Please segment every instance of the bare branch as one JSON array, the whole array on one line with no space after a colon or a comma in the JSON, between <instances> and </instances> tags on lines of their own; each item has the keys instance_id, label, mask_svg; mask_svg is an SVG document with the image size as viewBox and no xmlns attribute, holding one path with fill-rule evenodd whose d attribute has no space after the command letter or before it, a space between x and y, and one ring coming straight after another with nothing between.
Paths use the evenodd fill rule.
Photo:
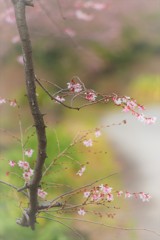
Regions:
<instances>
[{"instance_id":1,"label":"bare branch","mask_svg":"<svg viewBox=\"0 0 160 240\"><path fill-rule=\"evenodd\" d=\"M69 229L77 235L80 239L84 240L83 236L78 233L78 231L63 223L59 221L54 219L55 218L43 217L39 217L37 218L41 218L49 220L56 222L57 222L63 225Z\"/></svg>"},{"instance_id":2,"label":"bare branch","mask_svg":"<svg viewBox=\"0 0 160 240\"><path fill-rule=\"evenodd\" d=\"M86 223L90 223L92 224L101 226L113 229L121 230L126 231L144 231L149 232L158 236L160 236L160 233L155 231L151 229L141 228L130 228L118 226L114 226L105 224L98 222L96 222L88 220L75 218L63 217L58 216L54 215L52 215L54 218L55 220L55 218L67 220L73 221L77 221ZM37 217L40 218L42 217Z\"/></svg>"},{"instance_id":3,"label":"bare branch","mask_svg":"<svg viewBox=\"0 0 160 240\"><path fill-rule=\"evenodd\" d=\"M17 192L18 190L18 188L12 184L8 183L4 181L0 180L0 184L1 183L10 187L16 190ZM22 191L21 192L28 198L28 194L26 192ZM24 190L24 189L23 188L23 190Z\"/></svg>"}]
</instances>

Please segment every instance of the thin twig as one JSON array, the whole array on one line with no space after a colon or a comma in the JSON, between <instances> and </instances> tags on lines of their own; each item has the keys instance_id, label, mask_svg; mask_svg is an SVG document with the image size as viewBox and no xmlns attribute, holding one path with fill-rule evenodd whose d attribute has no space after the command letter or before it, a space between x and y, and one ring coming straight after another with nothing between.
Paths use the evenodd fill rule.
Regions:
<instances>
[{"instance_id":1,"label":"thin twig","mask_svg":"<svg viewBox=\"0 0 160 240\"><path fill-rule=\"evenodd\" d=\"M0 180L0 184L1 183L10 187L16 190L17 192L18 190L18 188L12 184L6 182L2 180ZM28 199L28 194L26 192L22 191L22 192Z\"/></svg>"},{"instance_id":2,"label":"thin twig","mask_svg":"<svg viewBox=\"0 0 160 240\"><path fill-rule=\"evenodd\" d=\"M59 158L61 158L65 153L67 151L73 146L72 142L71 144L56 156L45 170L44 169L43 176L47 175L46 174L49 170Z\"/></svg>"},{"instance_id":3,"label":"thin twig","mask_svg":"<svg viewBox=\"0 0 160 240\"><path fill-rule=\"evenodd\" d=\"M105 227L113 229L128 231L146 231L154 234L158 236L160 236L160 233L155 231L151 229L141 228L130 228L118 226L114 226L101 223L88 220L75 218L64 217L56 216L55 215L52 217L66 220L74 221L78 221L86 223L89 223Z\"/></svg>"},{"instance_id":4,"label":"thin twig","mask_svg":"<svg viewBox=\"0 0 160 240\"><path fill-rule=\"evenodd\" d=\"M7 130L2 128L0 128L0 132L1 131L7 134L18 142L21 143L21 142L20 138L17 137Z\"/></svg>"},{"instance_id":5,"label":"thin twig","mask_svg":"<svg viewBox=\"0 0 160 240\"><path fill-rule=\"evenodd\" d=\"M41 216L43 217L36 217L39 218L50 220L56 222L57 222L63 225L69 229L77 235L80 239L84 240L83 236L81 234L80 235L78 231L73 228L72 228L64 223L61 222L52 218Z\"/></svg>"}]
</instances>

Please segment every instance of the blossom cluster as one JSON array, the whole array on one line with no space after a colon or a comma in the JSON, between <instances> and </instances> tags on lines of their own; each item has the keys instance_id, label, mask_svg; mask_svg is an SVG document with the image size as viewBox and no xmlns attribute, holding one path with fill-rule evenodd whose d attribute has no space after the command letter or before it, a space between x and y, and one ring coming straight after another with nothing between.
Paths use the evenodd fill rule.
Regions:
<instances>
[{"instance_id":1,"label":"blossom cluster","mask_svg":"<svg viewBox=\"0 0 160 240\"><path fill-rule=\"evenodd\" d=\"M75 81L75 79L72 79L71 81L67 83L67 89L70 93L75 94L81 95L80 94L87 100L87 101L92 102L96 101L97 95L93 90L88 90L86 91L80 83ZM57 95L55 98L55 99L57 103L64 102L66 99L65 100L64 96ZM64 92L64 95L67 95L67 92Z\"/></svg>"},{"instance_id":2,"label":"blossom cluster","mask_svg":"<svg viewBox=\"0 0 160 240\"><path fill-rule=\"evenodd\" d=\"M98 186L88 190L86 188L83 193L83 197L86 198L85 203L86 206L89 203L93 203L98 204L106 202L110 202L114 201L114 195L115 193L117 197L122 197L123 195L125 199L135 197L135 199L139 199L143 202L149 202L151 198L151 195L147 193L141 192L135 193L131 193L127 191L124 192L120 190L121 191L114 191L114 194L112 187L108 186L108 184L102 184ZM84 207L79 209L78 210L77 214L84 216L86 213Z\"/></svg>"},{"instance_id":3,"label":"blossom cluster","mask_svg":"<svg viewBox=\"0 0 160 240\"><path fill-rule=\"evenodd\" d=\"M29 162L28 161L20 160L16 163L15 161L11 160L10 159L9 164L11 167L15 167L16 165L23 170L22 176L26 183L28 183L33 175L33 170L30 166ZM34 151L33 149L28 149L24 151L24 155L30 158L30 156L31 158Z\"/></svg>"},{"instance_id":4,"label":"blossom cluster","mask_svg":"<svg viewBox=\"0 0 160 240\"><path fill-rule=\"evenodd\" d=\"M82 87L81 84L77 83L73 78L68 84L67 82L68 88L71 92L77 93L82 91Z\"/></svg>"},{"instance_id":5,"label":"blossom cluster","mask_svg":"<svg viewBox=\"0 0 160 240\"><path fill-rule=\"evenodd\" d=\"M123 110L121 111L125 112L129 112L134 116L140 121L148 125L150 124L154 124L156 121L156 117L147 117L141 112L145 110L145 109L143 105L138 104L136 100L128 96L126 96L120 97L114 94L110 95L112 96L97 94L94 90L90 89L86 89L83 83L81 83L80 78L79 80L77 76L71 80L71 81L67 83L67 90L62 88L61 93L63 95L57 95L55 98L55 102L60 103L65 101L67 100L63 97L69 95L69 96L73 94L72 102L78 97L82 98L91 103L88 104L99 102L108 103L111 99L116 106L121 106ZM75 80L77 79L78 81Z\"/></svg>"},{"instance_id":6,"label":"blossom cluster","mask_svg":"<svg viewBox=\"0 0 160 240\"><path fill-rule=\"evenodd\" d=\"M91 201L92 202L97 202L103 200L104 200L108 202L110 202L114 200L114 197L112 192L112 188L110 187L106 184L105 185L101 184L100 186L92 188L89 192L89 190L85 190L84 193L84 197Z\"/></svg>"},{"instance_id":7,"label":"blossom cluster","mask_svg":"<svg viewBox=\"0 0 160 240\"><path fill-rule=\"evenodd\" d=\"M103 200L110 202L114 200L114 196L113 194L112 187L108 186L108 184L102 184L98 186L93 188L90 190L85 190L83 194L84 197L91 201L96 202ZM136 193L131 193L127 191L123 192L122 190L119 191L114 191L114 195L115 193L117 197L125 196L124 197L125 199L135 197L137 200L138 198L144 202L148 201L147 202L151 199L151 195L147 193L142 192Z\"/></svg>"},{"instance_id":8,"label":"blossom cluster","mask_svg":"<svg viewBox=\"0 0 160 240\"><path fill-rule=\"evenodd\" d=\"M122 97L114 96L112 99L115 104L115 105L120 106L123 108L122 112L132 112L130 113L138 119L138 120L146 124L152 124L156 122L156 117L145 117L143 113L139 113L138 111L143 111L145 110L144 106L137 103L136 100L131 98L127 96Z\"/></svg>"},{"instance_id":9,"label":"blossom cluster","mask_svg":"<svg viewBox=\"0 0 160 240\"><path fill-rule=\"evenodd\" d=\"M16 163L15 161L11 160L10 159L9 164L11 167L15 167L16 165L21 169L23 170L22 176L26 183L30 183L28 182L30 181L32 176L33 176L34 171L33 170L30 166L29 162L28 161L20 160ZM40 198L44 199L48 193L43 190L44 189L38 188L38 192L37 193ZM28 157L29 158L31 158L33 154L34 150L32 149L28 149L24 151L24 155Z\"/></svg>"},{"instance_id":10,"label":"blossom cluster","mask_svg":"<svg viewBox=\"0 0 160 240\"><path fill-rule=\"evenodd\" d=\"M0 97L0 105L5 104L8 102L11 107L16 107L17 105L17 101L15 99L11 100L10 100Z\"/></svg>"}]
</instances>

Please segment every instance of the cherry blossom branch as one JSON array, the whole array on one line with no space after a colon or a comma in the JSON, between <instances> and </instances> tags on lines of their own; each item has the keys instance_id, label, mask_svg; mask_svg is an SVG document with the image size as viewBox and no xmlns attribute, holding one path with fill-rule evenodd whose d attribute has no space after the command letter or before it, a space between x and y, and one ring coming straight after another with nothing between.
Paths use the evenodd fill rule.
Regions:
<instances>
[{"instance_id":1,"label":"cherry blossom branch","mask_svg":"<svg viewBox=\"0 0 160 240\"><path fill-rule=\"evenodd\" d=\"M38 153L34 170L33 178L29 184L29 192L30 204L29 208L18 222L20 224L23 226L30 226L34 231L35 227L36 217L38 202L37 196L37 192L42 176L42 170L46 157L46 136L45 129L46 127L44 123L43 116L40 111L39 108L36 95L35 77L32 56L32 50L30 38L27 24L26 20L25 11L26 6L33 6L33 2L29 0L22 1L20 0L12 0L14 7L16 19L17 26L19 33L21 41L23 54L24 65L25 71L25 75L27 94L30 107L31 113L33 117L37 135L38 141Z\"/></svg>"},{"instance_id":2,"label":"cherry blossom branch","mask_svg":"<svg viewBox=\"0 0 160 240\"><path fill-rule=\"evenodd\" d=\"M39 85L45 92L50 98L52 100L54 100L61 104L65 107L70 109L74 109L79 111L80 109L77 107L72 107L68 105L67 105L54 97L42 84L37 78L35 75L35 79L36 81Z\"/></svg>"},{"instance_id":3,"label":"cherry blossom branch","mask_svg":"<svg viewBox=\"0 0 160 240\"><path fill-rule=\"evenodd\" d=\"M55 202L60 199L64 198L66 196L74 194L74 193L86 188L91 186L105 179L109 178L118 174L120 173L118 172L116 172L101 178L94 181L81 187L74 189L63 194L57 197L51 201L51 204Z\"/></svg>"},{"instance_id":4,"label":"cherry blossom branch","mask_svg":"<svg viewBox=\"0 0 160 240\"><path fill-rule=\"evenodd\" d=\"M108 94L104 94L98 93L91 89L87 89L84 84L80 79L79 77L75 76L74 76L71 81L67 84L67 88L62 89L62 88L56 93L52 95L43 85L36 77L37 82L40 86L51 99L51 100L55 100L56 103L60 103L61 104L65 107L70 109L77 110L79 111L80 109L91 105L100 103L105 104L106 104L111 101L115 105L119 107L121 107L123 112L129 112L134 116L140 121L146 124L151 124L155 123L156 119L156 117L146 117L141 111L145 110L144 106L137 103L135 99L132 98L127 96L123 96L121 97L113 93L109 95ZM73 105L75 100L78 99L76 98L85 100L86 102L77 107ZM67 97L71 97L70 104L63 103L65 102Z\"/></svg>"},{"instance_id":5,"label":"cherry blossom branch","mask_svg":"<svg viewBox=\"0 0 160 240\"><path fill-rule=\"evenodd\" d=\"M65 104L65 103L52 95L43 85L37 78L35 75L35 79L36 81L39 85L45 92L50 98L51 100L55 100L55 102L57 102L64 106L64 107L74 110L78 110L78 111L83 108L94 104L98 104L97 103L105 101L105 100L113 97L115 95L107 95L103 97L102 95L102 98L97 100L98 101L92 101L84 104L79 107L75 107L71 105L73 104L69 105ZM81 94L83 93L81 93L79 94L74 95L74 98L78 98L76 97L79 96ZM67 95L69 95L68 93L67 91ZM62 89L61 91L63 91ZM82 92L84 93L86 92ZM107 103L106 101L105 103ZM85 89L86 91L86 88Z\"/></svg>"}]
</instances>

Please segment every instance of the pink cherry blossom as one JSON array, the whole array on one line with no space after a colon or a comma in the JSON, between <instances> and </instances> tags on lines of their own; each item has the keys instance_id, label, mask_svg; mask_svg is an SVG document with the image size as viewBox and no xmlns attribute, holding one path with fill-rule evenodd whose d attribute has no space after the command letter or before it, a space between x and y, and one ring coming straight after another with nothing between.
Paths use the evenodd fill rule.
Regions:
<instances>
[{"instance_id":1,"label":"pink cherry blossom","mask_svg":"<svg viewBox=\"0 0 160 240\"><path fill-rule=\"evenodd\" d=\"M79 209L78 212L79 215L84 216L86 213L84 209Z\"/></svg>"},{"instance_id":2,"label":"pink cherry blossom","mask_svg":"<svg viewBox=\"0 0 160 240\"><path fill-rule=\"evenodd\" d=\"M75 174L81 176L82 176L86 169L86 167L84 166Z\"/></svg>"},{"instance_id":3,"label":"pink cherry blossom","mask_svg":"<svg viewBox=\"0 0 160 240\"><path fill-rule=\"evenodd\" d=\"M144 202L147 201L147 202L151 199L151 195L147 194L143 192L140 192L139 195L140 199Z\"/></svg>"},{"instance_id":4,"label":"pink cherry blossom","mask_svg":"<svg viewBox=\"0 0 160 240\"><path fill-rule=\"evenodd\" d=\"M146 118L144 119L144 123L150 125L150 124L154 124L155 123L157 118L155 117L149 117L151 118Z\"/></svg>"},{"instance_id":5,"label":"pink cherry blossom","mask_svg":"<svg viewBox=\"0 0 160 240\"><path fill-rule=\"evenodd\" d=\"M136 100L130 100L128 101L127 101L126 105L127 103L127 106L131 109L135 109L133 108L137 107L137 105Z\"/></svg>"},{"instance_id":6,"label":"pink cherry blossom","mask_svg":"<svg viewBox=\"0 0 160 240\"><path fill-rule=\"evenodd\" d=\"M16 165L15 161L11 160L10 159L9 164L12 168L13 167Z\"/></svg>"},{"instance_id":7,"label":"pink cherry blossom","mask_svg":"<svg viewBox=\"0 0 160 240\"><path fill-rule=\"evenodd\" d=\"M110 202L114 200L113 194L109 193L109 195L108 193L106 197L107 201L109 201Z\"/></svg>"},{"instance_id":8,"label":"pink cherry blossom","mask_svg":"<svg viewBox=\"0 0 160 240\"><path fill-rule=\"evenodd\" d=\"M112 190L112 188L107 185L105 185L101 184L99 187L101 191L105 194L110 194Z\"/></svg>"},{"instance_id":9,"label":"pink cherry blossom","mask_svg":"<svg viewBox=\"0 0 160 240\"><path fill-rule=\"evenodd\" d=\"M129 112L131 110L129 106L124 106L122 111L125 112Z\"/></svg>"},{"instance_id":10,"label":"pink cherry blossom","mask_svg":"<svg viewBox=\"0 0 160 240\"><path fill-rule=\"evenodd\" d=\"M139 105L138 103L138 108L140 111L144 111L145 109L146 108L142 105Z\"/></svg>"},{"instance_id":11,"label":"pink cherry blossom","mask_svg":"<svg viewBox=\"0 0 160 240\"><path fill-rule=\"evenodd\" d=\"M24 178L26 182L29 182L31 177L33 174L33 169L30 168L29 170L24 172L23 174L23 178Z\"/></svg>"},{"instance_id":12,"label":"pink cherry blossom","mask_svg":"<svg viewBox=\"0 0 160 240\"><path fill-rule=\"evenodd\" d=\"M100 201L104 196L105 195L101 193L97 190L93 191L93 194L91 196L91 200L95 202Z\"/></svg>"},{"instance_id":13,"label":"pink cherry blossom","mask_svg":"<svg viewBox=\"0 0 160 240\"><path fill-rule=\"evenodd\" d=\"M145 118L144 114L138 114L137 117L138 120L142 122L145 122Z\"/></svg>"},{"instance_id":14,"label":"pink cherry blossom","mask_svg":"<svg viewBox=\"0 0 160 240\"><path fill-rule=\"evenodd\" d=\"M112 99L116 105L121 105L122 103L122 99L121 98L113 97L113 99Z\"/></svg>"},{"instance_id":15,"label":"pink cherry blossom","mask_svg":"<svg viewBox=\"0 0 160 240\"><path fill-rule=\"evenodd\" d=\"M43 190L39 188L38 191L38 196L42 198L43 200L45 198L48 193Z\"/></svg>"},{"instance_id":16,"label":"pink cherry blossom","mask_svg":"<svg viewBox=\"0 0 160 240\"><path fill-rule=\"evenodd\" d=\"M91 192L89 191L85 191L84 193L84 197L87 198L90 196Z\"/></svg>"},{"instance_id":17,"label":"pink cherry blossom","mask_svg":"<svg viewBox=\"0 0 160 240\"><path fill-rule=\"evenodd\" d=\"M95 91L90 91L86 93L85 92L86 96L85 98L89 101L95 101L97 97L97 95L93 92Z\"/></svg>"},{"instance_id":18,"label":"pink cherry blossom","mask_svg":"<svg viewBox=\"0 0 160 240\"><path fill-rule=\"evenodd\" d=\"M119 190L121 191L117 191L117 196L119 197L123 195L123 191Z\"/></svg>"},{"instance_id":19,"label":"pink cherry blossom","mask_svg":"<svg viewBox=\"0 0 160 240\"><path fill-rule=\"evenodd\" d=\"M26 155L24 156L31 157L32 157L34 150L32 149L27 149L28 150L25 150L24 154Z\"/></svg>"},{"instance_id":20,"label":"pink cherry blossom","mask_svg":"<svg viewBox=\"0 0 160 240\"><path fill-rule=\"evenodd\" d=\"M92 139L87 139L89 140L84 140L83 143L86 147L92 147L93 144Z\"/></svg>"},{"instance_id":21,"label":"pink cherry blossom","mask_svg":"<svg viewBox=\"0 0 160 240\"><path fill-rule=\"evenodd\" d=\"M56 100L58 100L58 101L56 101L56 103L63 102L65 101L65 98L62 97L63 97L58 95L55 97L56 98ZM59 101L59 102L58 101Z\"/></svg>"},{"instance_id":22,"label":"pink cherry blossom","mask_svg":"<svg viewBox=\"0 0 160 240\"><path fill-rule=\"evenodd\" d=\"M5 98L1 98L0 96L0 104L5 104L6 103L6 99Z\"/></svg>"},{"instance_id":23,"label":"pink cherry blossom","mask_svg":"<svg viewBox=\"0 0 160 240\"><path fill-rule=\"evenodd\" d=\"M133 195L127 191L125 193L125 198L131 198Z\"/></svg>"},{"instance_id":24,"label":"pink cherry blossom","mask_svg":"<svg viewBox=\"0 0 160 240\"><path fill-rule=\"evenodd\" d=\"M10 106L12 107L16 107L17 105L17 104L16 100L10 100Z\"/></svg>"},{"instance_id":25,"label":"pink cherry blossom","mask_svg":"<svg viewBox=\"0 0 160 240\"><path fill-rule=\"evenodd\" d=\"M29 168L30 167L28 162L24 161L19 161L18 164L18 166L24 170L28 170Z\"/></svg>"},{"instance_id":26,"label":"pink cherry blossom","mask_svg":"<svg viewBox=\"0 0 160 240\"><path fill-rule=\"evenodd\" d=\"M71 80L68 84L67 82L68 88L71 92L76 92L77 93L82 91L82 87L81 84L77 83L73 80Z\"/></svg>"},{"instance_id":27,"label":"pink cherry blossom","mask_svg":"<svg viewBox=\"0 0 160 240\"><path fill-rule=\"evenodd\" d=\"M101 131L98 129L97 129L94 134L95 134L95 135L97 138L101 136Z\"/></svg>"},{"instance_id":28,"label":"pink cherry blossom","mask_svg":"<svg viewBox=\"0 0 160 240\"><path fill-rule=\"evenodd\" d=\"M80 20L89 21L93 20L93 16L86 13L81 10L77 10L76 9L75 14L78 20L79 19Z\"/></svg>"}]
</instances>

